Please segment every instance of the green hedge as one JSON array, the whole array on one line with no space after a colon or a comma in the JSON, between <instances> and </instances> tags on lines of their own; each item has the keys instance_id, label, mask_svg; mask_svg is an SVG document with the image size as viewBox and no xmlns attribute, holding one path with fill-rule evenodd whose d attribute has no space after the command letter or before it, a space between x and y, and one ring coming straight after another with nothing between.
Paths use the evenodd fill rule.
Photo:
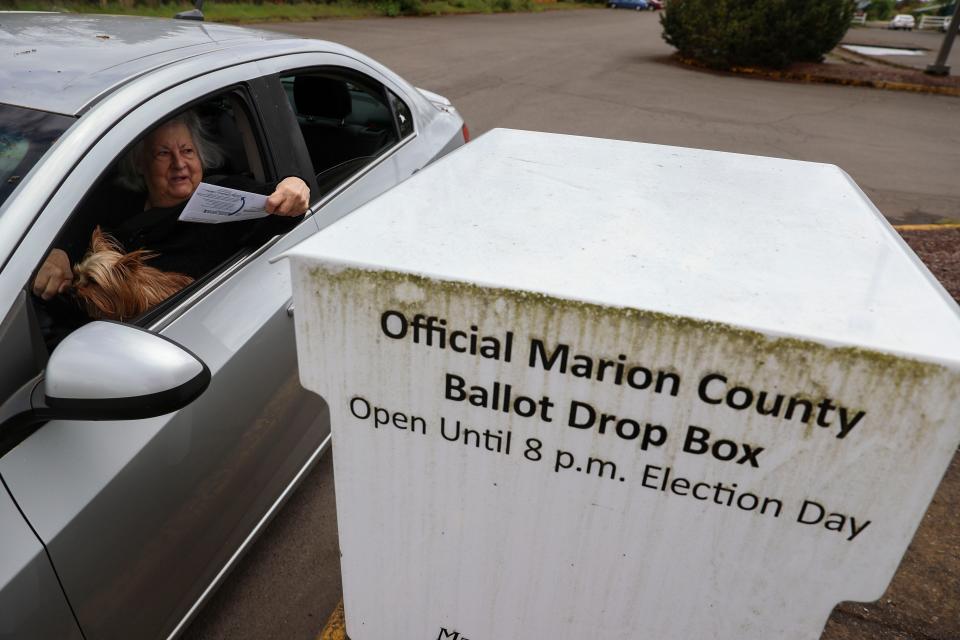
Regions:
<instances>
[{"instance_id":1,"label":"green hedge","mask_svg":"<svg viewBox=\"0 0 960 640\"><path fill-rule=\"evenodd\" d=\"M662 14L663 38L683 55L715 68L746 67L753 66L781 68L798 61L821 61L824 54L837 45L849 27L854 10L853 0L671 0Z\"/></svg>"},{"instance_id":2,"label":"green hedge","mask_svg":"<svg viewBox=\"0 0 960 640\"><path fill-rule=\"evenodd\" d=\"M889 20L896 12L895 0L873 0L867 11L867 18L871 20Z\"/></svg>"}]
</instances>

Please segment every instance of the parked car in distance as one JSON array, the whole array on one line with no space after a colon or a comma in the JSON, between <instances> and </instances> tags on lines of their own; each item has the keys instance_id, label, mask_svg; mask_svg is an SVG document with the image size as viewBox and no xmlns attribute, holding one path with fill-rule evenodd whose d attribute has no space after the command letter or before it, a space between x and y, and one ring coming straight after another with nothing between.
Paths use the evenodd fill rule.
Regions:
<instances>
[{"instance_id":1,"label":"parked car in distance","mask_svg":"<svg viewBox=\"0 0 960 640\"><path fill-rule=\"evenodd\" d=\"M897 30L906 30L910 31L914 29L916 24L915 18L909 14L898 14L892 19L888 25L888 29Z\"/></svg>"},{"instance_id":2,"label":"parked car in distance","mask_svg":"<svg viewBox=\"0 0 960 640\"><path fill-rule=\"evenodd\" d=\"M298 379L289 268L278 256L465 142L466 126L447 98L415 87L371 58L338 44L197 21L43 13L0 13L0 212L0 639L169 638L177 637L329 445L330 421L326 400L302 388ZM223 156L202 170L268 185L296 176L310 187L309 208L302 218L250 220L252 233L234 233L236 222L183 228L176 217L165 219L179 234L224 230L228 256L216 255L191 284L141 315L118 322L90 321L66 290L46 301L33 293L34 277L54 248L90 243L90 222L99 223L123 190L138 199L123 222L147 237L158 221L143 191L130 191L126 159L140 158L134 181L156 165L175 168L161 180L182 182L187 153L202 160ZM180 141L137 153L157 125L178 116L202 123L218 152L197 152Z\"/></svg>"},{"instance_id":3,"label":"parked car in distance","mask_svg":"<svg viewBox=\"0 0 960 640\"><path fill-rule=\"evenodd\" d=\"M613 9L622 8L639 10L648 10L650 7L647 0L610 0L607 5L608 7Z\"/></svg>"},{"instance_id":4,"label":"parked car in distance","mask_svg":"<svg viewBox=\"0 0 960 640\"><path fill-rule=\"evenodd\" d=\"M648 5L650 10L662 10L664 7L664 0L647 0Z\"/></svg>"}]
</instances>

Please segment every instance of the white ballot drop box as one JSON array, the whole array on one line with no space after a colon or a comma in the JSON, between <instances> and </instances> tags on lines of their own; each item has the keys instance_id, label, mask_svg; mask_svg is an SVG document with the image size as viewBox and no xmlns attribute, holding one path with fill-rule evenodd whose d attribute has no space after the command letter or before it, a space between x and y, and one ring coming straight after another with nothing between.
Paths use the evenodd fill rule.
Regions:
<instances>
[{"instance_id":1,"label":"white ballot drop box","mask_svg":"<svg viewBox=\"0 0 960 640\"><path fill-rule=\"evenodd\" d=\"M888 585L960 440L960 318L958 308L849 177L834 165L524 131L494 130L439 161L295 248L291 254L301 380L329 402L347 630L352 640L727 640L816 639L836 602L876 600Z\"/></svg>"}]
</instances>

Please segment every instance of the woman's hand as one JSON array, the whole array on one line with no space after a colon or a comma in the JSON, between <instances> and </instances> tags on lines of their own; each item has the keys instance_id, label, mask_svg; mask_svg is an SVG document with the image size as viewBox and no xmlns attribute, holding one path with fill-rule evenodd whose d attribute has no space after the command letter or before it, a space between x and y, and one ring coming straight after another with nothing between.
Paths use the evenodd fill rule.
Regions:
<instances>
[{"instance_id":1,"label":"woman's hand","mask_svg":"<svg viewBox=\"0 0 960 640\"><path fill-rule=\"evenodd\" d=\"M68 255L63 250L53 249L45 259L38 272L33 285L33 293L44 300L48 300L70 288L73 281L73 275Z\"/></svg>"},{"instance_id":2,"label":"woman's hand","mask_svg":"<svg viewBox=\"0 0 960 640\"><path fill-rule=\"evenodd\" d=\"M265 208L268 213L281 216L294 217L305 213L309 205L310 190L304 181L297 177L287 177L278 184L276 189L267 199Z\"/></svg>"}]
</instances>

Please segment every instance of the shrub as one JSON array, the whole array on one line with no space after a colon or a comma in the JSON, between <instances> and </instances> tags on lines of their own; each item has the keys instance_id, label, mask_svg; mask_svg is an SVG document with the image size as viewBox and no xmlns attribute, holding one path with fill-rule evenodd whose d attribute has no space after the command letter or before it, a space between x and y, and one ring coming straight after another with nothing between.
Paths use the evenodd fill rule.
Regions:
<instances>
[{"instance_id":1,"label":"shrub","mask_svg":"<svg viewBox=\"0 0 960 640\"><path fill-rule=\"evenodd\" d=\"M422 10L422 5L421 0L398 0L400 10L403 15L415 16L421 14Z\"/></svg>"},{"instance_id":2,"label":"shrub","mask_svg":"<svg viewBox=\"0 0 960 640\"><path fill-rule=\"evenodd\" d=\"M891 18L895 12L895 0L873 0L867 11L867 18L874 20L887 20Z\"/></svg>"},{"instance_id":3,"label":"shrub","mask_svg":"<svg viewBox=\"0 0 960 640\"><path fill-rule=\"evenodd\" d=\"M854 9L853 0L671 0L660 17L664 39L683 55L715 68L728 68L738 66L756 66L781 68L798 61L820 61L825 53L837 45L849 27Z\"/></svg>"},{"instance_id":4,"label":"shrub","mask_svg":"<svg viewBox=\"0 0 960 640\"><path fill-rule=\"evenodd\" d=\"M389 17L398 17L401 13L399 3L392 0L388 0L385 2L381 3L378 7L382 15Z\"/></svg>"},{"instance_id":5,"label":"shrub","mask_svg":"<svg viewBox=\"0 0 960 640\"><path fill-rule=\"evenodd\" d=\"M492 7L495 12L505 12L528 11L532 10L532 0L492 0Z\"/></svg>"},{"instance_id":6,"label":"shrub","mask_svg":"<svg viewBox=\"0 0 960 640\"><path fill-rule=\"evenodd\" d=\"M421 0L387 0L381 3L378 7L381 14L388 17L396 17L402 15L414 16L419 15L423 12L423 6Z\"/></svg>"}]
</instances>

